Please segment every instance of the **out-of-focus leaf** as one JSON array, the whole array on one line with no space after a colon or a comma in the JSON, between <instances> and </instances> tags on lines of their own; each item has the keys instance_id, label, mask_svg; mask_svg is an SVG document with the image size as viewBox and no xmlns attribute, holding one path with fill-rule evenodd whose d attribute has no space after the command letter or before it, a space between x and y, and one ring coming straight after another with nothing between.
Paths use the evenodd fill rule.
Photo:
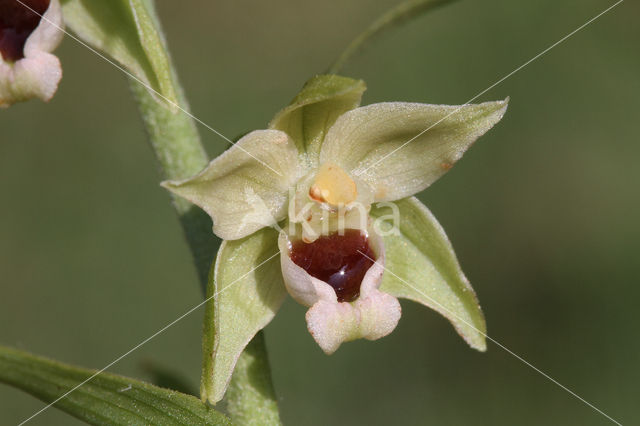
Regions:
<instances>
[{"instance_id":1,"label":"out-of-focus leaf","mask_svg":"<svg viewBox=\"0 0 640 426\"><path fill-rule=\"evenodd\" d=\"M230 421L223 415L194 397L177 392L157 387L134 379L103 372L83 384L55 403L54 407L66 412L90 424L99 425L109 424L114 425L230 425ZM91 377L95 371L71 366L6 347L0 347L0 381L20 389L50 404Z\"/></svg>"},{"instance_id":2,"label":"out-of-focus leaf","mask_svg":"<svg viewBox=\"0 0 640 426\"><path fill-rule=\"evenodd\" d=\"M428 306L448 318L457 331L471 347L480 351L486 350L486 324L475 293L460 267L450 242L441 226L430 211L415 196L391 203L383 203L372 209L371 216L379 219L378 224L385 240L386 260L385 271L380 290L400 298L406 298ZM397 233L390 232L394 218L398 218ZM398 207L395 213L392 204Z\"/></svg>"}]
</instances>

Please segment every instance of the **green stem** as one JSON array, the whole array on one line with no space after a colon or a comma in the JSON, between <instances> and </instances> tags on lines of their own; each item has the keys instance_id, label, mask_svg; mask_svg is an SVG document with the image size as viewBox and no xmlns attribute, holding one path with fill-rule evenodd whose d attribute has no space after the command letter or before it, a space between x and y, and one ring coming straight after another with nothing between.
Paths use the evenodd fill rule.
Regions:
<instances>
[{"instance_id":1,"label":"green stem","mask_svg":"<svg viewBox=\"0 0 640 426\"><path fill-rule=\"evenodd\" d=\"M152 148L161 167L163 177L167 179L182 179L195 175L207 165L207 157L192 119L182 111L170 108L155 97L143 86L136 81L131 80L131 87L143 119ZM208 273L209 269L219 243L212 232L212 225L209 217L205 212L179 197L172 196L172 203L178 214L186 239L191 250L203 290L206 289ZM180 106L186 110L188 106L180 93Z\"/></svg>"},{"instance_id":2,"label":"green stem","mask_svg":"<svg viewBox=\"0 0 640 426\"><path fill-rule=\"evenodd\" d=\"M173 82L179 105L184 111L174 108L151 94L146 88L136 81L131 80L132 91L143 119L152 146L165 178L174 180L188 178L199 172L206 166L208 159L199 137L194 120L184 112L189 110L183 91L178 81L175 69L170 63ZM229 392L228 399L229 406L233 408L233 415L239 416L241 424L279 424L279 415L272 384L265 343L260 332L249 345L239 359L231 385L235 392ZM219 241L212 232L211 220L202 210L181 199L174 196L172 202L178 214L186 239L191 250L203 289L206 289L211 262L219 245ZM159 21L155 19L158 30L161 34ZM265 419L269 419L270 423L265 423Z\"/></svg>"},{"instance_id":3,"label":"green stem","mask_svg":"<svg viewBox=\"0 0 640 426\"><path fill-rule=\"evenodd\" d=\"M281 425L277 402L269 371L268 360L264 339L263 332L259 332L249 344L238 361L229 387L227 391L228 411L235 424L244 426Z\"/></svg>"},{"instance_id":4,"label":"green stem","mask_svg":"<svg viewBox=\"0 0 640 426\"><path fill-rule=\"evenodd\" d=\"M354 39L331 66L328 71L329 74L337 74L349 59L365 45L368 41L382 32L430 10L450 2L454 0L408 0L386 12L372 23L368 28Z\"/></svg>"}]
</instances>

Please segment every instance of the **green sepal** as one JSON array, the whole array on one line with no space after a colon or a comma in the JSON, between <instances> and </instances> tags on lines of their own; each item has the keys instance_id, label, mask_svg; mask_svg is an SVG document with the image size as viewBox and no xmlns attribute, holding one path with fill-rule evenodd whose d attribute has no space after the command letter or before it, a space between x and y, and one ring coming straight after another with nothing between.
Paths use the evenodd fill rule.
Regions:
<instances>
[{"instance_id":1,"label":"green sepal","mask_svg":"<svg viewBox=\"0 0 640 426\"><path fill-rule=\"evenodd\" d=\"M223 398L239 356L252 338L272 320L286 296L286 291L281 274L277 241L278 232L271 228L264 228L243 239L223 242L219 250L217 258L209 279L204 323L203 346L203 368L201 386L201 398L215 404Z\"/></svg>"},{"instance_id":2,"label":"green sepal","mask_svg":"<svg viewBox=\"0 0 640 426\"><path fill-rule=\"evenodd\" d=\"M83 383L87 379L94 375L95 371L68 365L9 348L0 347L0 382L16 387L48 403L55 401L54 407L90 424L97 425L230 425L230 421L223 415L194 397L175 391L158 387L130 378L103 372Z\"/></svg>"},{"instance_id":3,"label":"green sepal","mask_svg":"<svg viewBox=\"0 0 640 426\"><path fill-rule=\"evenodd\" d=\"M162 186L202 208L210 215L213 221L213 231L219 237L226 240L235 240L245 237L266 226L271 226L286 217L288 192L298 179L300 172L297 149L292 141L284 132L275 130L256 130L244 136L227 151L210 162L208 166L197 175L185 180L162 182Z\"/></svg>"},{"instance_id":4,"label":"green sepal","mask_svg":"<svg viewBox=\"0 0 640 426\"><path fill-rule=\"evenodd\" d=\"M503 101L488 102L457 106L399 102L387 102L372 104L354 109L339 117L326 135L320 155L320 162L335 164L368 184L373 189L375 201L393 201L413 195L425 189L450 169L476 140L500 121L506 111L508 103L508 98Z\"/></svg>"},{"instance_id":5,"label":"green sepal","mask_svg":"<svg viewBox=\"0 0 640 426\"><path fill-rule=\"evenodd\" d=\"M175 88L170 69L170 62L151 2L143 0L118 0L100 1L62 0L63 13L65 22L81 40L116 61L135 77L158 93L173 106L178 104ZM155 92L154 97L159 100Z\"/></svg>"},{"instance_id":6,"label":"green sepal","mask_svg":"<svg viewBox=\"0 0 640 426\"><path fill-rule=\"evenodd\" d=\"M386 257L385 271L380 290L396 297L409 299L430 307L444 316L451 322L456 330L471 347L480 351L486 351L486 323L475 293L461 269L450 242L441 226L430 211L415 196L390 203L381 203L372 208L371 216L378 219L385 243ZM393 216L399 218L395 233L391 232ZM394 214L393 205L398 208Z\"/></svg>"},{"instance_id":7,"label":"green sepal","mask_svg":"<svg viewBox=\"0 0 640 426\"><path fill-rule=\"evenodd\" d=\"M367 89L363 81L335 75L318 75L307 81L302 89L289 105L278 113L270 123L270 128L284 131L294 140L300 152L310 167L317 165L319 151L327 131L340 115L359 106L363 92Z\"/></svg>"}]
</instances>

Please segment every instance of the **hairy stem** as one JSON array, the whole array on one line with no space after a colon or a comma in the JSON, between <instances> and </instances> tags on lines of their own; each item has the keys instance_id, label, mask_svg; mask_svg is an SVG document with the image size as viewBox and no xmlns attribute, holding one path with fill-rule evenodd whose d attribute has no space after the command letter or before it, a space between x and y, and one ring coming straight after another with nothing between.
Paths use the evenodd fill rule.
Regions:
<instances>
[{"instance_id":1,"label":"hairy stem","mask_svg":"<svg viewBox=\"0 0 640 426\"><path fill-rule=\"evenodd\" d=\"M132 91L136 100L144 122L151 145L162 170L163 177L169 179L183 179L194 175L207 165L207 157L192 119L182 111L172 108L156 98L143 86L138 82L131 80ZM206 289L208 272L219 242L212 232L211 221L206 213L183 199L172 195L172 202L177 213L194 260L203 291ZM188 109L183 95L180 103L182 108Z\"/></svg>"},{"instance_id":2,"label":"hairy stem","mask_svg":"<svg viewBox=\"0 0 640 426\"><path fill-rule=\"evenodd\" d=\"M228 411L236 425L246 426L279 425L280 421L276 398L269 371L268 360L264 339L263 332L259 332L249 344L238 361L229 387L227 391Z\"/></svg>"},{"instance_id":3,"label":"hairy stem","mask_svg":"<svg viewBox=\"0 0 640 426\"><path fill-rule=\"evenodd\" d=\"M152 148L161 167L163 177L170 179L183 179L193 176L204 168L208 161L207 155L201 143L194 120L184 112L189 110L183 91L178 81L174 66L170 65L173 82L181 110L174 107L150 93L146 88L136 81L131 80L132 92L140 110ZM233 414L240 417L239 424L279 424L279 416L271 379L271 375L263 336L260 332L249 345L238 361L231 387L237 391L229 392L228 400L229 406L233 408ZM172 196L172 200L191 250L204 293L206 289L208 273L219 241L212 232L211 220L202 210L179 198ZM160 28L159 22L156 17L156 26Z\"/></svg>"}]
</instances>

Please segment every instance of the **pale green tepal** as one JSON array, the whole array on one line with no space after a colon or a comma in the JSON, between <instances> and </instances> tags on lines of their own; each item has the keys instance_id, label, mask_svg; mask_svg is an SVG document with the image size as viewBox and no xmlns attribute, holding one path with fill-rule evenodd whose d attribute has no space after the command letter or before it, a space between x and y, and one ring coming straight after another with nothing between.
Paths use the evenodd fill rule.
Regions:
<instances>
[{"instance_id":1,"label":"pale green tepal","mask_svg":"<svg viewBox=\"0 0 640 426\"><path fill-rule=\"evenodd\" d=\"M430 307L444 315L472 348L485 351L485 321L474 292L461 270L450 243L443 230L429 210L414 197L452 167L473 142L501 119L507 107L507 100L471 105L449 106L393 102L358 107L365 88L364 82L333 75L321 75L310 80L289 106L277 114L267 130L257 130L246 135L195 177L182 181L166 181L163 186L203 208L213 218L213 232L223 239L210 279L205 323L202 398L214 403L222 399L239 356L252 337L272 320L288 292L298 302L309 307L306 316L308 329L323 351L330 355L344 342L361 338L375 340L388 334L396 327L401 313L398 297L410 299ZM336 260L346 259L328 279L317 270ZM356 276L356 285L348 294L338 285L345 276ZM353 265L365 265L358 276Z\"/></svg>"}]
</instances>

